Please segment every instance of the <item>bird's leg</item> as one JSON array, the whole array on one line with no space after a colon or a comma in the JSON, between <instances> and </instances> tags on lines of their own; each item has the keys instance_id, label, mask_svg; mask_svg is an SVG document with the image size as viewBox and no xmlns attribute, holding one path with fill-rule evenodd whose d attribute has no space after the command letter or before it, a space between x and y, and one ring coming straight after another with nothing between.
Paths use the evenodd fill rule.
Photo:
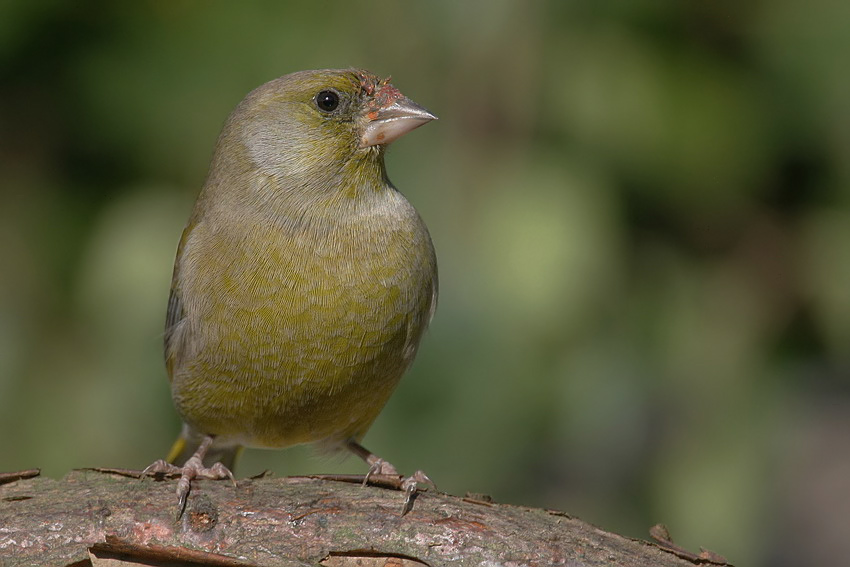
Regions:
<instances>
[{"instance_id":1,"label":"bird's leg","mask_svg":"<svg viewBox=\"0 0 850 567\"><path fill-rule=\"evenodd\" d=\"M150 465L143 471L143 475L154 475L158 474L175 475L181 475L177 485L178 504L177 519L181 516L186 505L187 499L191 489L191 482L194 478L215 480L230 479L236 487L235 479L231 471L219 462L209 467L204 467L203 460L213 442L214 437L206 435L195 452L182 467L169 463L164 460L159 460Z\"/></svg>"},{"instance_id":2,"label":"bird's leg","mask_svg":"<svg viewBox=\"0 0 850 567\"><path fill-rule=\"evenodd\" d=\"M371 467L364 477L363 485L366 485L373 475L381 475L401 477L396 468L390 463L379 457L352 439L348 439L345 444L346 448L361 458ZM402 516L409 511L416 493L431 487L436 487L433 482L423 471L419 470L412 475L401 479L400 489L405 492L405 499L402 511Z\"/></svg>"}]
</instances>

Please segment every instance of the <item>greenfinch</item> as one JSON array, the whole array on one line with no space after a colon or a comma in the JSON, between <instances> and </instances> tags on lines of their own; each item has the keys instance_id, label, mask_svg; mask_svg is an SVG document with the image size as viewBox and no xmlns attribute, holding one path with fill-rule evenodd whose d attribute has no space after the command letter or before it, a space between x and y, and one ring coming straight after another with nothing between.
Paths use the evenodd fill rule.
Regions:
<instances>
[{"instance_id":1,"label":"greenfinch","mask_svg":"<svg viewBox=\"0 0 850 567\"><path fill-rule=\"evenodd\" d=\"M234 459L241 447L282 448L303 443L318 443L329 449L344 448L367 460L370 474L398 475L395 468L359 444L413 360L437 302L437 262L428 230L415 209L388 180L383 159L387 144L437 117L403 95L391 83L363 70L317 70L293 73L268 82L247 95L228 118L219 137L205 183L178 246L166 319L165 356L173 400L185 425L167 460L154 463L145 472L178 474L179 509L184 509L193 478L231 478ZM410 482L426 478L419 471Z\"/></svg>"}]
</instances>

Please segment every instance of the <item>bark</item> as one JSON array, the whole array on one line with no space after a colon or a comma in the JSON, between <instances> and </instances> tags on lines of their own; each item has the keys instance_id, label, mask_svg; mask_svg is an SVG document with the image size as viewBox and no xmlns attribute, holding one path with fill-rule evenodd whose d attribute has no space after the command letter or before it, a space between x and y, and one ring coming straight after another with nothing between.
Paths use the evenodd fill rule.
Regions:
<instances>
[{"instance_id":1,"label":"bark","mask_svg":"<svg viewBox=\"0 0 850 567\"><path fill-rule=\"evenodd\" d=\"M661 528L655 528L656 544L611 534L561 512L492 503L481 497L457 497L433 491L418 493L409 512L402 515L403 493L392 489L356 484L326 477L259 478L240 480L236 487L226 481L195 481L184 515L176 521L176 480L132 479L112 471L74 471L61 480L38 477L36 470L0 475L0 565L14 567L21 565L92 567L128 565L168 566L217 565L222 567L320 565L327 567L362 566L526 565L691 567L696 564L723 564L723 559L706 552L698 556L676 547Z\"/></svg>"}]
</instances>

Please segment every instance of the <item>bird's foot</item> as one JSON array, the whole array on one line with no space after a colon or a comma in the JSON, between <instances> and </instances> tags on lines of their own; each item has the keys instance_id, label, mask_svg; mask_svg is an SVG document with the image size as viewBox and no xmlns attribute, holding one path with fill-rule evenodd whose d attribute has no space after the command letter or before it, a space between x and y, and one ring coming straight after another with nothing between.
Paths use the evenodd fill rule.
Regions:
<instances>
[{"instance_id":1,"label":"bird's foot","mask_svg":"<svg viewBox=\"0 0 850 567\"><path fill-rule=\"evenodd\" d=\"M179 476L176 492L178 496L178 507L176 519L181 517L185 508L190 491L192 480L197 479L219 480L228 479L236 486L236 481L231 471L220 462L215 463L210 467L205 467L203 463L203 457L210 443L203 443L201 448L181 467L162 460L155 461L143 471L142 477L161 475L175 477Z\"/></svg>"},{"instance_id":2,"label":"bird's foot","mask_svg":"<svg viewBox=\"0 0 850 567\"><path fill-rule=\"evenodd\" d=\"M417 493L426 491L430 488L436 488L435 484L423 471L419 470L412 475L402 478L402 476L392 464L382 459L378 458L371 463L370 469L364 477L363 486L367 485L371 477L376 475L381 476L400 477L400 482L398 488L404 492L405 496L402 508L402 515L404 515L412 509L412 505Z\"/></svg>"},{"instance_id":3,"label":"bird's foot","mask_svg":"<svg viewBox=\"0 0 850 567\"><path fill-rule=\"evenodd\" d=\"M421 470L408 477L403 478L392 464L372 453L353 439L349 439L345 444L348 449L366 461L370 468L363 480L363 485L368 484L371 478L376 476L389 477L397 477L398 485L393 482L394 487L399 489L406 493L402 509L402 516L410 511L417 494L431 488L436 488L434 482Z\"/></svg>"}]
</instances>

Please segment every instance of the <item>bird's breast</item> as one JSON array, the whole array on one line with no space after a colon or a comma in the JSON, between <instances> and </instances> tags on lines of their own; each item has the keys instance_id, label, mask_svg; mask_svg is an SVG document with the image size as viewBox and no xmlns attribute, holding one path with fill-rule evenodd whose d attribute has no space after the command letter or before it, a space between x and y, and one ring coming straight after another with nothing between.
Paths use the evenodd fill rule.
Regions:
<instances>
[{"instance_id":1,"label":"bird's breast","mask_svg":"<svg viewBox=\"0 0 850 567\"><path fill-rule=\"evenodd\" d=\"M242 435L245 444L279 446L329 437L337 434L354 435L373 420L411 360L430 316L436 285L433 252L427 232L415 214L340 223L316 231L295 231L264 223L228 226L200 223L185 243L180 276L190 350L173 373L172 382L179 408L189 422L194 418L201 430L221 429L221 434Z\"/></svg>"}]
</instances>

